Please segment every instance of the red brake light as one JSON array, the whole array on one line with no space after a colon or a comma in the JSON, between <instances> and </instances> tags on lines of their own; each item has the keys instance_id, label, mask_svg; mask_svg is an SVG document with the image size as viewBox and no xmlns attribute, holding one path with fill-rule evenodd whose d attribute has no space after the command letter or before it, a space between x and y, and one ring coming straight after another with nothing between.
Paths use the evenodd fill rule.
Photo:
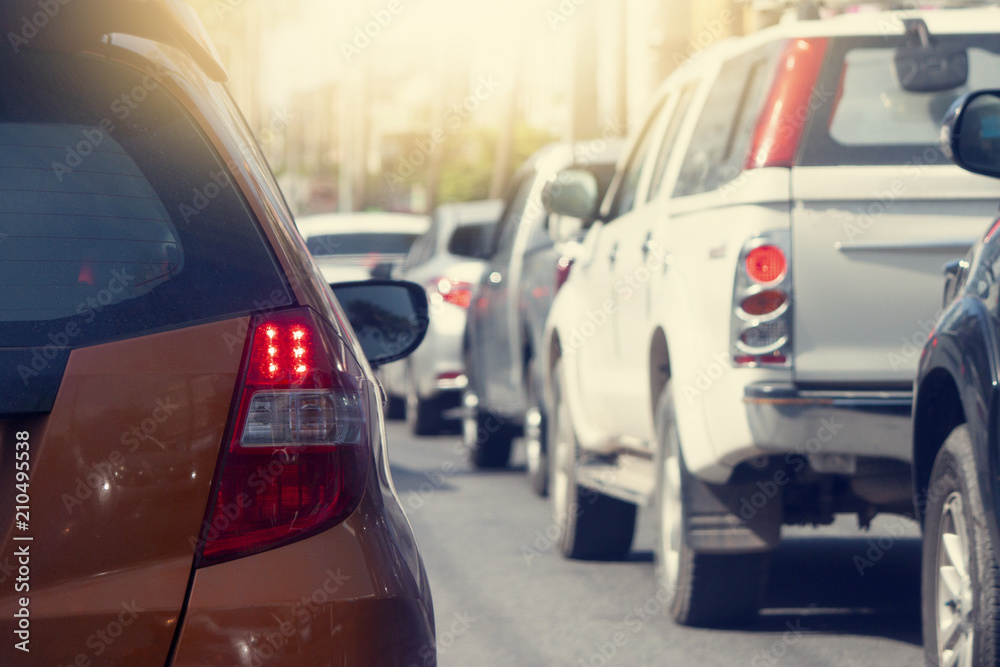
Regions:
<instances>
[{"instance_id":1,"label":"red brake light","mask_svg":"<svg viewBox=\"0 0 1000 667\"><path fill-rule=\"evenodd\" d=\"M820 73L827 43L826 38L792 39L786 47L779 60L779 71L757 123L745 167L749 169L768 167L792 167L810 110L810 100Z\"/></svg>"},{"instance_id":2,"label":"red brake light","mask_svg":"<svg viewBox=\"0 0 1000 667\"><path fill-rule=\"evenodd\" d=\"M984 243L989 243L991 239L996 233L999 228L1000 230L1000 218L997 218L994 222L984 238Z\"/></svg>"},{"instance_id":3,"label":"red brake light","mask_svg":"<svg viewBox=\"0 0 1000 667\"><path fill-rule=\"evenodd\" d=\"M764 245L754 249L746 256L746 269L750 278L758 283L765 284L774 282L784 276L787 268L787 262L783 251L779 247L772 245Z\"/></svg>"},{"instance_id":4,"label":"red brake light","mask_svg":"<svg viewBox=\"0 0 1000 667\"><path fill-rule=\"evenodd\" d=\"M429 287L431 292L430 297L433 300L437 295L445 302L452 304L464 309L468 309L471 303L472 283L461 281L454 281L448 278L441 278L432 282Z\"/></svg>"},{"instance_id":5,"label":"red brake light","mask_svg":"<svg viewBox=\"0 0 1000 667\"><path fill-rule=\"evenodd\" d=\"M786 296L783 292L775 290L769 290L746 297L742 302L741 305L742 310L749 315L754 316L763 316L777 311L786 302Z\"/></svg>"},{"instance_id":6,"label":"red brake light","mask_svg":"<svg viewBox=\"0 0 1000 667\"><path fill-rule=\"evenodd\" d=\"M236 411L231 419L231 437L216 474L215 501L202 531L200 565L210 564L270 549L318 532L344 520L356 509L365 487L369 463L367 397L363 372L339 337L309 309L303 308L253 317L247 345L245 378L237 396Z\"/></svg>"},{"instance_id":7,"label":"red brake light","mask_svg":"<svg viewBox=\"0 0 1000 667\"><path fill-rule=\"evenodd\" d=\"M574 260L567 257L562 257L557 261L555 283L555 292L558 292L569 276Z\"/></svg>"}]
</instances>

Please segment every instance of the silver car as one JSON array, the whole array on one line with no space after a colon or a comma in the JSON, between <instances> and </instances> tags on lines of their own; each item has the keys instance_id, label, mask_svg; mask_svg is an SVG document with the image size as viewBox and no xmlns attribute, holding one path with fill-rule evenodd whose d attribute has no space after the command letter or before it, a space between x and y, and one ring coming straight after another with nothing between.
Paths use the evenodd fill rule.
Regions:
<instances>
[{"instance_id":1,"label":"silver car","mask_svg":"<svg viewBox=\"0 0 1000 667\"><path fill-rule=\"evenodd\" d=\"M424 286L428 293L430 322L424 342L405 362L390 364L380 371L390 400L389 415L399 417L403 407L412 432L416 435L437 435L448 422L443 413L459 407L462 391L467 383L462 355L462 341L473 290L485 265L484 255L490 246L496 222L502 213L503 203L500 199L441 205L434 213L429 231L415 242L400 271L394 276Z\"/></svg>"},{"instance_id":2,"label":"silver car","mask_svg":"<svg viewBox=\"0 0 1000 667\"><path fill-rule=\"evenodd\" d=\"M402 263L414 242L428 230L430 223L428 216L397 213L366 213L322 214L303 216L297 219L296 224L310 252L320 267L325 279L330 283L364 280L371 278L388 278L395 267Z\"/></svg>"}]
</instances>

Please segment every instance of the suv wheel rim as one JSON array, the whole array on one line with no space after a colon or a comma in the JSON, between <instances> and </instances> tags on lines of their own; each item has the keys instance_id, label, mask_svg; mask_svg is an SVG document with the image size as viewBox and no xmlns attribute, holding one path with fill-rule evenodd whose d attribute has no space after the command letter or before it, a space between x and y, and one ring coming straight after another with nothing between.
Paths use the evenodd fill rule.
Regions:
<instances>
[{"instance_id":1,"label":"suv wheel rim","mask_svg":"<svg viewBox=\"0 0 1000 667\"><path fill-rule=\"evenodd\" d=\"M677 583L680 555L682 521L681 492L681 479L679 461L677 454L678 448L676 426L672 422L667 425L665 448L664 479L662 497L660 537L661 541L662 567L668 589L672 590Z\"/></svg>"},{"instance_id":2,"label":"suv wheel rim","mask_svg":"<svg viewBox=\"0 0 1000 667\"><path fill-rule=\"evenodd\" d=\"M963 511L963 500L960 493L952 492L943 505L938 538L937 597L937 625L939 662L942 666L971 667L973 655L974 627L973 621L974 601L970 571L970 553L967 527Z\"/></svg>"}]
</instances>

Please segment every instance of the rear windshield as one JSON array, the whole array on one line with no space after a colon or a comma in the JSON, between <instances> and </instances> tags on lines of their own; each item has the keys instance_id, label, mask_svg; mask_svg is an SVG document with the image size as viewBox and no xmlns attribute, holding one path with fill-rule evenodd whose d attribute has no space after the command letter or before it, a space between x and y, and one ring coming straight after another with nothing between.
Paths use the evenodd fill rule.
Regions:
<instances>
[{"instance_id":1,"label":"rear windshield","mask_svg":"<svg viewBox=\"0 0 1000 667\"><path fill-rule=\"evenodd\" d=\"M495 224L491 223L470 224L456 227L449 241L448 252L457 256L473 258L484 258L488 257L489 246L491 241Z\"/></svg>"},{"instance_id":2,"label":"rear windshield","mask_svg":"<svg viewBox=\"0 0 1000 667\"><path fill-rule=\"evenodd\" d=\"M942 120L952 102L961 95L975 89L1000 87L1000 35L934 35L939 44L964 48L968 54L969 74L967 83L962 87L941 92L921 93L904 91L898 83L893 63L894 51L903 44L903 37L839 38L830 42L821 75L812 99L814 107L799 163L808 166L826 166L844 164L903 164L918 159L925 163L945 160L939 153L938 138Z\"/></svg>"},{"instance_id":3,"label":"rear windshield","mask_svg":"<svg viewBox=\"0 0 1000 667\"><path fill-rule=\"evenodd\" d=\"M279 298L291 303L290 294L255 220L228 176L228 169L181 107L147 74L95 58L25 51L16 56L0 56L0 348L51 345L73 347L250 312L258 303Z\"/></svg>"},{"instance_id":4,"label":"rear windshield","mask_svg":"<svg viewBox=\"0 0 1000 667\"><path fill-rule=\"evenodd\" d=\"M388 233L344 233L310 236L306 241L307 248L313 256L350 255L374 253L385 254L406 254L419 236L418 234Z\"/></svg>"}]
</instances>

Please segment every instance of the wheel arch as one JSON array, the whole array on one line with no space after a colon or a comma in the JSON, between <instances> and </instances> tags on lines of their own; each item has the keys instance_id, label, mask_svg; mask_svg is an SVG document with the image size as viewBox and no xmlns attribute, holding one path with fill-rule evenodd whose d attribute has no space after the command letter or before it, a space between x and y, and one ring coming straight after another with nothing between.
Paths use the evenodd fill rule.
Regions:
<instances>
[{"instance_id":1,"label":"wheel arch","mask_svg":"<svg viewBox=\"0 0 1000 667\"><path fill-rule=\"evenodd\" d=\"M658 326L651 338L649 353L649 380L650 384L651 414L655 414L659 401L660 396L671 376L669 348L664 330Z\"/></svg>"},{"instance_id":2,"label":"wheel arch","mask_svg":"<svg viewBox=\"0 0 1000 667\"><path fill-rule=\"evenodd\" d=\"M913 425L913 453L914 501L918 520L923 521L927 491L935 459L948 436L955 428L967 421L960 391L951 373L943 367L935 368L921 379L915 397Z\"/></svg>"}]
</instances>

